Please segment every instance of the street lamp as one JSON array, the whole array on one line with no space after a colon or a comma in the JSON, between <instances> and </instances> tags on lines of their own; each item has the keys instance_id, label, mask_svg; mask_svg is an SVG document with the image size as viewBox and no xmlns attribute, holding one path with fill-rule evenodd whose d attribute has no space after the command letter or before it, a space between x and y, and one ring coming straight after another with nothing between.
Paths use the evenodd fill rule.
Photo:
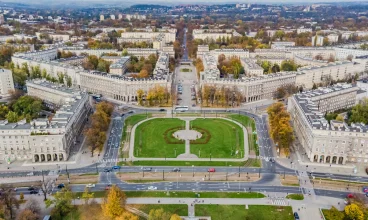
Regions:
<instances>
[{"instance_id":1,"label":"street lamp","mask_svg":"<svg viewBox=\"0 0 368 220\"><path fill-rule=\"evenodd\" d=\"M194 176L194 165L192 165L192 166L193 178Z\"/></svg>"}]
</instances>

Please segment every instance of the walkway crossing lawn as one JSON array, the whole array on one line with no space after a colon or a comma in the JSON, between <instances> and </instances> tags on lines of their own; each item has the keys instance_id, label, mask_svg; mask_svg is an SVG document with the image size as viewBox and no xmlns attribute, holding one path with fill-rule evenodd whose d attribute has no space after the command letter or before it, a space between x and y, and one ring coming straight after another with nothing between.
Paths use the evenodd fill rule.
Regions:
<instances>
[{"instance_id":1,"label":"walkway crossing lawn","mask_svg":"<svg viewBox=\"0 0 368 220\"><path fill-rule=\"evenodd\" d=\"M255 121L251 118L247 116L238 114L231 114L227 116L229 118L235 121L236 121L244 126L248 129L248 136L249 150L254 152L258 157L259 153L259 148L257 142L257 135L255 132L253 135L253 132L257 130L256 129Z\"/></svg>"},{"instance_id":2,"label":"walkway crossing lawn","mask_svg":"<svg viewBox=\"0 0 368 220\"><path fill-rule=\"evenodd\" d=\"M132 127L139 122L151 117L153 115L149 113L150 114L140 114L132 115L126 118L124 124L122 139L125 140L127 139L127 134L126 134L128 125L129 126Z\"/></svg>"},{"instance_id":3,"label":"walkway crossing lawn","mask_svg":"<svg viewBox=\"0 0 368 220\"><path fill-rule=\"evenodd\" d=\"M292 212L292 208L289 206L277 206L255 205L249 205L247 210L244 205L195 205L195 216L211 216L211 220L242 220L246 219L253 220L293 220L294 218Z\"/></svg>"},{"instance_id":4,"label":"walkway crossing lawn","mask_svg":"<svg viewBox=\"0 0 368 220\"><path fill-rule=\"evenodd\" d=\"M185 153L185 143L175 144L169 144L165 142L164 134L168 129L183 126L183 130L186 123L182 120L173 118L174 119L162 118L157 118L155 119L149 120L137 126L135 131L134 148L134 156L137 157L165 158L174 158L181 154ZM175 148L176 150L176 156L175 155ZM175 139L171 138L170 140Z\"/></svg>"},{"instance_id":5,"label":"walkway crossing lawn","mask_svg":"<svg viewBox=\"0 0 368 220\"><path fill-rule=\"evenodd\" d=\"M241 158L241 156L244 156L244 135L243 130L240 126L230 121L223 119L217 119L213 118L207 119L201 119L203 118L191 121L191 126L194 130L196 126L209 132L211 137L207 143L199 144L195 144L191 143L190 146L191 153L196 155L201 158ZM205 138L205 135L201 137ZM238 151L238 154L235 152Z\"/></svg>"}]
</instances>

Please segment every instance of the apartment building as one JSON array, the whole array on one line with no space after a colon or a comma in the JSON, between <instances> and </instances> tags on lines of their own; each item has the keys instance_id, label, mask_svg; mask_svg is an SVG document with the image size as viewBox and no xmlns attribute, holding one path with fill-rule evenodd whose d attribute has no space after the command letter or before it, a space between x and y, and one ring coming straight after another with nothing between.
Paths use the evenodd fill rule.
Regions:
<instances>
[{"instance_id":1,"label":"apartment building","mask_svg":"<svg viewBox=\"0 0 368 220\"><path fill-rule=\"evenodd\" d=\"M42 118L35 119L28 123L24 120L14 123L10 123L6 120L0 121L0 159L8 162L16 160L31 160L34 162L66 161L69 157L70 149L76 144L76 140L82 131L85 123L91 111L88 94L77 90L69 90L73 95L65 98L65 102L56 112L52 119ZM33 85L39 83L37 90L41 91L34 93L49 100L49 96L44 94L50 92L58 97L63 95L54 90L63 89L63 86L56 86L52 83L32 81ZM58 100L58 98L51 98L51 100Z\"/></svg>"},{"instance_id":2,"label":"apartment building","mask_svg":"<svg viewBox=\"0 0 368 220\"><path fill-rule=\"evenodd\" d=\"M209 50L209 46L207 45L198 45L197 54L197 58L199 58L203 60L203 56L205 53L209 53L210 52Z\"/></svg>"},{"instance_id":3,"label":"apartment building","mask_svg":"<svg viewBox=\"0 0 368 220\"><path fill-rule=\"evenodd\" d=\"M311 42L312 46L323 46L324 42L324 38L323 36L315 35L314 37L313 35Z\"/></svg>"},{"instance_id":4,"label":"apartment building","mask_svg":"<svg viewBox=\"0 0 368 220\"><path fill-rule=\"evenodd\" d=\"M48 61L56 59L57 57L58 48L54 47L50 47L50 48L43 50L20 53L17 53L12 56L12 60L13 58L14 57L24 57L36 59L44 61Z\"/></svg>"},{"instance_id":5,"label":"apartment building","mask_svg":"<svg viewBox=\"0 0 368 220\"><path fill-rule=\"evenodd\" d=\"M147 58L152 54L157 55L159 51L157 49L149 48L126 48L128 53L128 55L130 55L135 56L139 58L142 57Z\"/></svg>"},{"instance_id":6,"label":"apartment building","mask_svg":"<svg viewBox=\"0 0 368 220\"><path fill-rule=\"evenodd\" d=\"M161 74L156 74L153 78L141 79L124 76L105 73L100 72L96 71L83 71L79 73L81 83L80 87L87 90L89 92L96 94L101 94L106 97L126 102L137 102L137 91L141 89L146 93L148 93L148 90L157 86L162 86L169 91L171 90L171 75L167 75L160 78L155 76L159 76Z\"/></svg>"},{"instance_id":7,"label":"apartment building","mask_svg":"<svg viewBox=\"0 0 368 220\"><path fill-rule=\"evenodd\" d=\"M295 42L281 41L273 41L271 45L271 49L285 49L285 47L293 47L295 46Z\"/></svg>"},{"instance_id":8,"label":"apartment building","mask_svg":"<svg viewBox=\"0 0 368 220\"><path fill-rule=\"evenodd\" d=\"M163 36L164 41L167 43L174 42L176 39L176 29L171 30L165 29L157 29L157 32L151 31L142 31L124 32L122 33L120 38L118 38L118 43L123 41L126 42L132 42L132 40L139 39L143 39L146 41L154 41L155 38Z\"/></svg>"},{"instance_id":9,"label":"apartment building","mask_svg":"<svg viewBox=\"0 0 368 220\"><path fill-rule=\"evenodd\" d=\"M127 66L130 62L130 57L128 56L124 56L126 57L119 57L119 60L118 60L110 65L110 73L113 74L124 75L127 70Z\"/></svg>"},{"instance_id":10,"label":"apartment building","mask_svg":"<svg viewBox=\"0 0 368 220\"><path fill-rule=\"evenodd\" d=\"M130 21L130 20L134 19L139 20L146 20L146 15L132 14L126 14L125 17L126 19ZM120 17L119 18L120 20Z\"/></svg>"},{"instance_id":11,"label":"apartment building","mask_svg":"<svg viewBox=\"0 0 368 220\"><path fill-rule=\"evenodd\" d=\"M251 102L257 101L265 99L273 99L274 95L278 88L291 85L295 85L296 72L281 72L279 73L271 74L254 77L245 77L241 79L232 79L214 78L204 77L200 79L200 85L203 89L205 85L214 86L218 88L223 88L221 87L230 88L234 88L242 94L246 103Z\"/></svg>"},{"instance_id":12,"label":"apartment building","mask_svg":"<svg viewBox=\"0 0 368 220\"><path fill-rule=\"evenodd\" d=\"M117 49L85 49L82 47L62 47L58 49L61 51L68 52L70 52L75 54L78 56L80 56L84 54L93 55L100 57L104 55L104 54L115 53L119 53ZM53 58L56 59L56 58L57 57ZM57 54L57 49L56 52Z\"/></svg>"},{"instance_id":13,"label":"apartment building","mask_svg":"<svg viewBox=\"0 0 368 220\"><path fill-rule=\"evenodd\" d=\"M297 28L297 34L306 33L310 32L311 34L312 32L312 28L299 27L301 28Z\"/></svg>"},{"instance_id":14,"label":"apartment building","mask_svg":"<svg viewBox=\"0 0 368 220\"><path fill-rule=\"evenodd\" d=\"M299 74L296 79L296 85L301 86L310 90L313 86L313 84L317 84L325 81L326 80L342 80L355 75L356 74L362 72L362 65L353 62L345 61L337 61L339 62L330 63L320 66L309 66L298 68Z\"/></svg>"},{"instance_id":15,"label":"apartment building","mask_svg":"<svg viewBox=\"0 0 368 220\"><path fill-rule=\"evenodd\" d=\"M220 72L218 68L217 67L217 57L216 57L210 53L205 53L203 56L203 61L204 71L200 72L200 76L201 80L214 79L219 79L220 77Z\"/></svg>"},{"instance_id":16,"label":"apartment building","mask_svg":"<svg viewBox=\"0 0 368 220\"><path fill-rule=\"evenodd\" d=\"M5 69L0 69L0 96L7 96L9 95L9 91L14 90L14 84L13 80L12 71Z\"/></svg>"},{"instance_id":17,"label":"apartment building","mask_svg":"<svg viewBox=\"0 0 368 220\"><path fill-rule=\"evenodd\" d=\"M261 67L251 59L243 58L240 59L242 65L244 68L245 74L248 76L262 76L264 71L262 67Z\"/></svg>"},{"instance_id":18,"label":"apartment building","mask_svg":"<svg viewBox=\"0 0 368 220\"><path fill-rule=\"evenodd\" d=\"M307 156L311 162L333 164L344 164L348 162L368 163L368 126L361 124L356 124L352 123L350 126L344 122L332 120L329 123L324 117L324 113L352 106L355 104L355 98L358 88L352 86L347 84L339 84L332 87L324 88L297 94L289 98L288 108L294 128L297 139L298 145L303 148Z\"/></svg>"},{"instance_id":19,"label":"apartment building","mask_svg":"<svg viewBox=\"0 0 368 220\"><path fill-rule=\"evenodd\" d=\"M218 57L221 55L223 55L228 59L235 57L239 59L242 58L249 58L249 52L248 50L240 49L214 49L216 50L211 50L211 54Z\"/></svg>"},{"instance_id":20,"label":"apartment building","mask_svg":"<svg viewBox=\"0 0 368 220\"><path fill-rule=\"evenodd\" d=\"M211 41L211 40L215 41L219 39L225 39L225 40L232 37L233 36L232 31L234 30L229 29L225 30L217 29L209 29L211 30L203 29L194 29L193 32L193 39L198 39Z\"/></svg>"},{"instance_id":21,"label":"apartment building","mask_svg":"<svg viewBox=\"0 0 368 220\"><path fill-rule=\"evenodd\" d=\"M70 39L70 35L66 34L52 34L48 35L51 36L49 37L55 41L69 41Z\"/></svg>"}]
</instances>

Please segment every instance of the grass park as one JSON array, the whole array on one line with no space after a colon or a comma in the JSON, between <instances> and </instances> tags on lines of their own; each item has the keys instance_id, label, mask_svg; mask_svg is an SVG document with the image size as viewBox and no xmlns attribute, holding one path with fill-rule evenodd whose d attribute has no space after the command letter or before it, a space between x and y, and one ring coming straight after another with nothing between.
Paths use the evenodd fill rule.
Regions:
<instances>
[{"instance_id":1,"label":"grass park","mask_svg":"<svg viewBox=\"0 0 368 220\"><path fill-rule=\"evenodd\" d=\"M173 118L157 118L145 122L137 126L135 133L134 146L134 155L137 157L168 158L175 158L176 156L185 152L185 146L184 142L181 142L170 135L173 131L170 129L177 128L184 129L185 122L179 119Z\"/></svg>"},{"instance_id":2,"label":"grass park","mask_svg":"<svg viewBox=\"0 0 368 220\"><path fill-rule=\"evenodd\" d=\"M191 153L196 155L201 158L240 158L244 153L244 134L242 128L233 122L222 119L204 119L203 118L192 120L190 125L193 130L204 131L204 135L199 139L190 143ZM206 137L210 134L210 138ZM208 138L208 142L204 139Z\"/></svg>"},{"instance_id":3,"label":"grass park","mask_svg":"<svg viewBox=\"0 0 368 220\"><path fill-rule=\"evenodd\" d=\"M192 70L187 68L184 68L179 71L183 72L192 72Z\"/></svg>"},{"instance_id":4,"label":"grass park","mask_svg":"<svg viewBox=\"0 0 368 220\"><path fill-rule=\"evenodd\" d=\"M294 218L292 212L292 208L288 206L277 206L255 205L249 205L247 210L244 205L195 205L195 216L211 216L211 220L227 220L240 219L244 219L271 220L269 219L278 220L293 220Z\"/></svg>"}]
</instances>

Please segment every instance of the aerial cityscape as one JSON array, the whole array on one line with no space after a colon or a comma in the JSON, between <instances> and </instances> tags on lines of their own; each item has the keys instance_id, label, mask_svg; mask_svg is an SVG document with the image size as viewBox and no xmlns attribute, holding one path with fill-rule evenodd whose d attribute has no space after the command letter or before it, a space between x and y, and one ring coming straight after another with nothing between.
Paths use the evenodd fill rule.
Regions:
<instances>
[{"instance_id":1,"label":"aerial cityscape","mask_svg":"<svg viewBox=\"0 0 368 220\"><path fill-rule=\"evenodd\" d=\"M368 1L323 2L229 1L147 2L143 0L134 2L88 0L77 2L67 0L62 2L9 0L0 2L0 220L190 220L363 220L368 219Z\"/></svg>"}]
</instances>

